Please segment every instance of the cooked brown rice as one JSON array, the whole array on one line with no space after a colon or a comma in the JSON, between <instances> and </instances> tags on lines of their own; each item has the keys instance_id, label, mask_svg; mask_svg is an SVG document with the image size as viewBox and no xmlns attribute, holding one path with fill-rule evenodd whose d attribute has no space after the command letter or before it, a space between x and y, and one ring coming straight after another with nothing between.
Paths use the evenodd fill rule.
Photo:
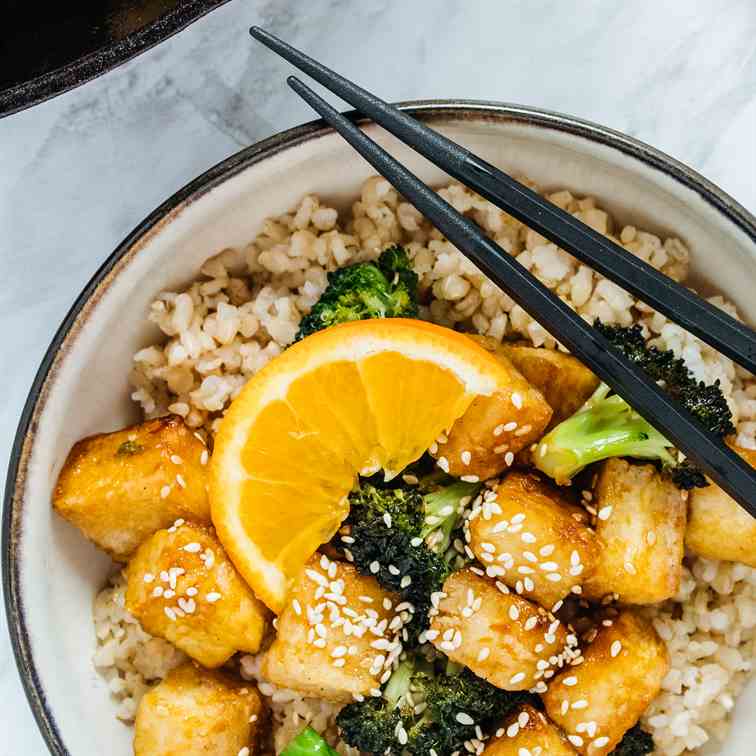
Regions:
<instances>
[{"instance_id":1,"label":"cooked brown rice","mask_svg":"<svg viewBox=\"0 0 756 756\"><path fill-rule=\"evenodd\" d=\"M430 305L422 308L421 316L441 324L461 326L499 339L514 336L528 339L536 346L555 347L555 342L543 328L475 268L381 177L369 178L346 218L307 195L293 212L265 222L260 234L243 250L226 249L205 262L196 281L182 291L159 293L148 316L167 336L163 342L141 349L134 357L133 396L149 418L169 412L181 415L189 425L211 436L223 412L249 378L293 341L299 321L326 288L326 272L347 264L376 257L389 242L405 244ZM693 753L711 738L724 739L735 700L750 675L756 620L756 571L743 565L688 558L679 596L661 606L645 608L671 652L672 667L643 721L655 737L657 754ZM641 323L654 343L683 357L699 380L719 381L730 403L741 446L756 448L756 381L742 369L497 208L457 183L439 191L454 207L476 221L498 243L585 318L620 324ZM118 576L96 597L95 616L98 644L94 663L103 673L118 704L117 717L132 720L140 695L185 657L168 644L147 635L123 607L123 581ZM680 282L687 277L689 252L678 238L663 239L630 226L619 228L593 198L579 198L564 190L548 195L552 201ZM260 678L256 657L241 658L241 673L258 682L274 713L276 753L307 721L323 732L344 755L357 753L337 740L334 705L275 688ZM735 307L716 296L710 300L736 316Z\"/></svg>"}]
</instances>

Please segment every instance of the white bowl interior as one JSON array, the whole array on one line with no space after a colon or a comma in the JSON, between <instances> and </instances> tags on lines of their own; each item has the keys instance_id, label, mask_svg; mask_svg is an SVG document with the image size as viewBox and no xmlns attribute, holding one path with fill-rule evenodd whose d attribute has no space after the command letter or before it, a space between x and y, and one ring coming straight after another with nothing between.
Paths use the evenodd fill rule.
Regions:
<instances>
[{"instance_id":1,"label":"white bowl interior","mask_svg":"<svg viewBox=\"0 0 756 756\"><path fill-rule=\"evenodd\" d=\"M183 208L144 241L88 310L86 320L59 363L41 414L26 479L21 544L21 589L34 659L49 708L70 754L131 754L131 731L116 720L106 687L91 665L95 642L91 619L92 599L111 569L110 563L69 526L51 513L51 489L69 448L82 436L116 428L138 417L130 398L127 378L133 352L156 338L157 330L145 321L146 310L155 293L190 282L203 260L227 246L241 246L253 238L265 218L289 210L304 193L315 192L343 207L355 196L362 181L373 171L335 135L324 135L250 166ZM756 322L756 299L751 295L756 278L755 251L745 235L697 194L657 170L614 149L548 128L484 118L434 123L436 127L496 165L531 177L547 188L563 187L599 197L617 218L647 229L677 234L691 246L696 273L734 300L748 320ZM756 696L753 684L747 699L739 701L734 732L724 752L737 756L753 753L756 723L746 715ZM427 181L438 186L444 181L444 174L375 127L369 132Z\"/></svg>"}]
</instances>

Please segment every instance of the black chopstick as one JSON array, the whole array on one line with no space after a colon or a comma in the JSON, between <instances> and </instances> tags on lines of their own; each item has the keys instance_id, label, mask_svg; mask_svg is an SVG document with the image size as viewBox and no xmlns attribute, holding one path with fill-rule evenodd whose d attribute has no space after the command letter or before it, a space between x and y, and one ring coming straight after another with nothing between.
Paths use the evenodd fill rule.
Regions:
<instances>
[{"instance_id":1,"label":"black chopstick","mask_svg":"<svg viewBox=\"0 0 756 756\"><path fill-rule=\"evenodd\" d=\"M482 233L478 226L463 216L367 136L355 125L295 77L289 77L288 84L410 202L487 275L573 353L582 360L647 420L657 428L756 518L756 472L718 439L695 421L683 407L668 399L656 385L612 347L597 330L589 326L567 305L554 295L518 262Z\"/></svg>"},{"instance_id":2,"label":"black chopstick","mask_svg":"<svg viewBox=\"0 0 756 756\"><path fill-rule=\"evenodd\" d=\"M252 27L249 34L349 103L451 175L477 191L481 195L623 288L750 371L756 373L756 332L705 300L500 170L467 150L328 68L259 27Z\"/></svg>"}]
</instances>

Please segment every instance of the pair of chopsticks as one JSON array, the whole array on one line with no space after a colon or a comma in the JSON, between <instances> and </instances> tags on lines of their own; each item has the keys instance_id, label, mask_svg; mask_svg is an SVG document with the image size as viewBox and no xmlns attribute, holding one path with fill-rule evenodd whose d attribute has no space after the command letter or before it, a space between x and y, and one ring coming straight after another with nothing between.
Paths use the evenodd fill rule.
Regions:
<instances>
[{"instance_id":1,"label":"pair of chopsticks","mask_svg":"<svg viewBox=\"0 0 756 756\"><path fill-rule=\"evenodd\" d=\"M756 518L756 472L713 434L707 431L681 406L666 396L648 377L611 346L608 341L480 230L353 124L296 77L289 77L286 82L334 129L485 274L627 402ZM498 206L752 372L756 372L756 332L704 300L477 156L260 28L251 27L251 35L447 172Z\"/></svg>"}]
</instances>

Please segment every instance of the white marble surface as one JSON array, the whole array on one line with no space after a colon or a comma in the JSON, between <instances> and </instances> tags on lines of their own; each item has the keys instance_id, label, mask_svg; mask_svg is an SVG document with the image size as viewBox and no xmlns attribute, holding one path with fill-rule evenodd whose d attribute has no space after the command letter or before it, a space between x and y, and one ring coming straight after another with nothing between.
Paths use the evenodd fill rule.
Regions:
<instances>
[{"instance_id":1,"label":"white marble surface","mask_svg":"<svg viewBox=\"0 0 756 756\"><path fill-rule=\"evenodd\" d=\"M391 100L452 96L516 102L574 114L625 131L692 165L756 213L756 4L751 0L588 0L565 2L558 0L372 0L358 3L341 0L234 0L163 45L102 78L54 100L0 122L0 366L7 397L0 407L0 469L5 470L19 412L43 352L74 298L105 257L138 221L188 180L241 147L312 116L282 82L290 69L248 38L247 26L258 22ZM23 696L8 642L4 615L0 621L0 754L32 756L46 752Z\"/></svg>"}]
</instances>

